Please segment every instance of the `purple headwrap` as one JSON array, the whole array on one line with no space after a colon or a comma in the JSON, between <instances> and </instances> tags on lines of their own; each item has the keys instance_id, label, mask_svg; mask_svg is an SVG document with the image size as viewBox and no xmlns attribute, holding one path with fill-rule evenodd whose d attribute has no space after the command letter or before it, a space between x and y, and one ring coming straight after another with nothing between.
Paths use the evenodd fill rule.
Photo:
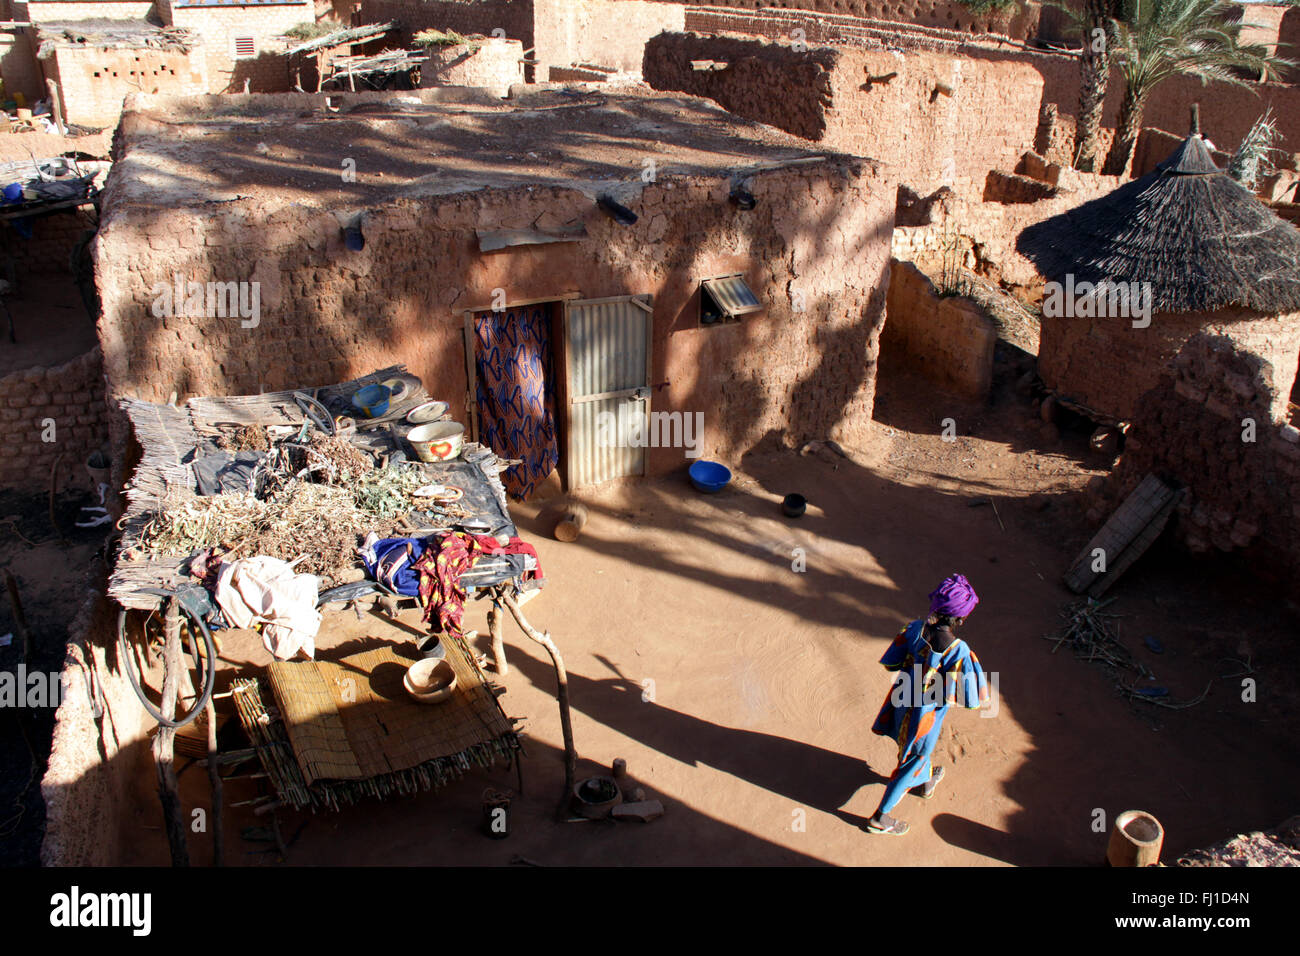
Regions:
<instances>
[{"instance_id":1,"label":"purple headwrap","mask_svg":"<svg viewBox=\"0 0 1300 956\"><path fill-rule=\"evenodd\" d=\"M947 578L929 596L931 614L938 613L963 618L969 615L979 601L978 596L964 575L955 572Z\"/></svg>"}]
</instances>

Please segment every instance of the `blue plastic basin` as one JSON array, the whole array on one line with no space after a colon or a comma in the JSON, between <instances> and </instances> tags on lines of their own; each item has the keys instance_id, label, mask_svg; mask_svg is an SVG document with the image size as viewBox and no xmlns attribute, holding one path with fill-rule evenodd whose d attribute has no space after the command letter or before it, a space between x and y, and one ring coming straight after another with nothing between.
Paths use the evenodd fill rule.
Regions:
<instances>
[{"instance_id":1,"label":"blue plastic basin","mask_svg":"<svg viewBox=\"0 0 1300 956\"><path fill-rule=\"evenodd\" d=\"M692 483L697 490L706 493L716 493L726 486L732 478L732 474L728 468L720 463L704 460L695 461L690 467L688 473Z\"/></svg>"},{"instance_id":2,"label":"blue plastic basin","mask_svg":"<svg viewBox=\"0 0 1300 956\"><path fill-rule=\"evenodd\" d=\"M388 387L375 384L361 389L353 395L352 404L371 418L377 418L387 411L392 392Z\"/></svg>"}]
</instances>

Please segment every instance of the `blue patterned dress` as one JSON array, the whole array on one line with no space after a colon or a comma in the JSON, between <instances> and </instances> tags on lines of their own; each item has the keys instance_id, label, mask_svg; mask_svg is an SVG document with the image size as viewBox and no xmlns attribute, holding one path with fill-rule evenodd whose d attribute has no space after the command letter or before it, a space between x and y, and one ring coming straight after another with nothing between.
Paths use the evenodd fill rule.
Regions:
<instances>
[{"instance_id":1,"label":"blue patterned dress","mask_svg":"<svg viewBox=\"0 0 1300 956\"><path fill-rule=\"evenodd\" d=\"M924 620L917 620L904 627L879 661L885 668L899 673L872 727L874 733L897 740L899 747L899 762L887 785L878 813L888 813L910 789L927 783L931 775L931 757L940 735L944 719L950 705L976 709L989 701L987 680L976 656L964 641L956 639L941 653L936 652L924 641Z\"/></svg>"}]
</instances>

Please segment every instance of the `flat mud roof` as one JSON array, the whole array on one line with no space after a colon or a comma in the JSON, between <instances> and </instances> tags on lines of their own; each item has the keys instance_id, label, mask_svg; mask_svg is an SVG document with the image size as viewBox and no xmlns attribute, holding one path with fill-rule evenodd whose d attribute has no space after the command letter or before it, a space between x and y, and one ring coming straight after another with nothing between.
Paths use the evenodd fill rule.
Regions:
<instances>
[{"instance_id":1,"label":"flat mud roof","mask_svg":"<svg viewBox=\"0 0 1300 956\"><path fill-rule=\"evenodd\" d=\"M393 198L534 185L625 183L679 175L726 174L811 161L833 154L809 150L807 142L768 126L734 116L705 99L638 91L614 93L546 86L503 101L477 89L449 88L404 92L171 97L139 95L128 97L121 127L121 158L111 190L114 202L178 208L260 198L274 205L293 203L320 207L360 198L379 203Z\"/></svg>"}]
</instances>

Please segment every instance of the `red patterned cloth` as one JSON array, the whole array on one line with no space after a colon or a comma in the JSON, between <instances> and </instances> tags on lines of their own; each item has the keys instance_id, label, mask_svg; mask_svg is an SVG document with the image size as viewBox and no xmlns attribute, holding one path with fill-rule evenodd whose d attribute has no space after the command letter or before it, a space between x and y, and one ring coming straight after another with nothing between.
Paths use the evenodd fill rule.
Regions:
<instances>
[{"instance_id":1,"label":"red patterned cloth","mask_svg":"<svg viewBox=\"0 0 1300 956\"><path fill-rule=\"evenodd\" d=\"M473 564L479 554L526 554L538 558L535 549L517 536L502 546L494 537L472 535L465 532L449 532L437 537L433 547L428 547L412 567L419 575L419 598L424 607L423 622L430 623L436 612L438 620L437 631L463 636L462 623L467 592L460 582L461 577ZM525 580L541 580L543 576L538 562L536 571L526 573Z\"/></svg>"}]
</instances>

